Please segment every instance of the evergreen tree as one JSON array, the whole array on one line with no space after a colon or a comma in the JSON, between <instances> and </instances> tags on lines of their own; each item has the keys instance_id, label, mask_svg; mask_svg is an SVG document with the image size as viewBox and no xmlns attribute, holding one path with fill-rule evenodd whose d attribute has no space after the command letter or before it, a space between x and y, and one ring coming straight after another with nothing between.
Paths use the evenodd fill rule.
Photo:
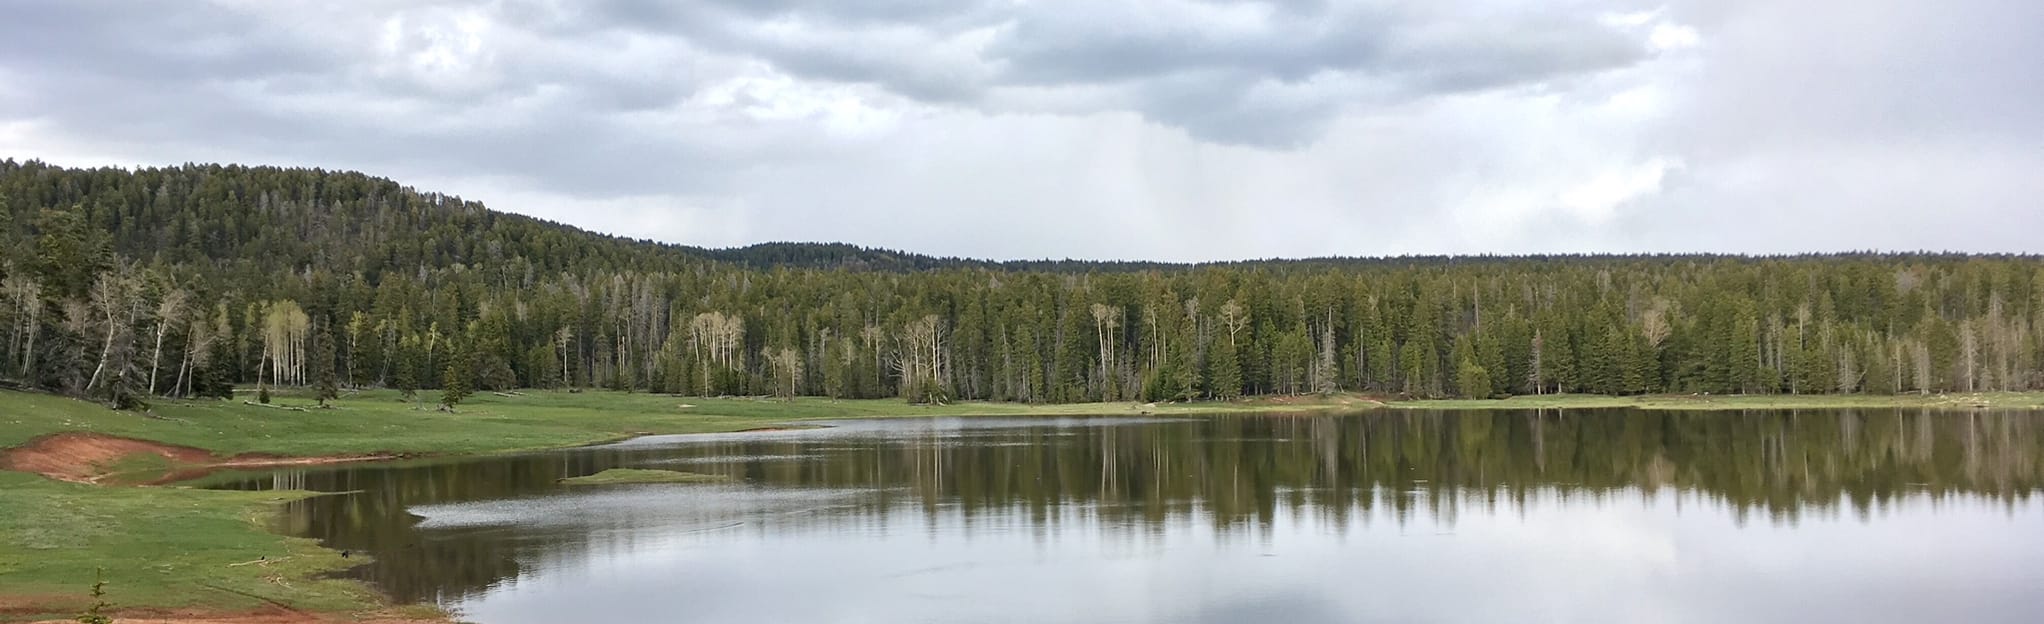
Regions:
<instances>
[{"instance_id":1,"label":"evergreen tree","mask_svg":"<svg viewBox=\"0 0 2044 624\"><path fill-rule=\"evenodd\" d=\"M1208 396L1218 400L1232 400L1241 396L1242 378L1237 355L1237 350L1233 342L1225 337L1220 337L1213 340L1208 356L1209 369L1206 376L1207 386L1206 391Z\"/></svg>"},{"instance_id":2,"label":"evergreen tree","mask_svg":"<svg viewBox=\"0 0 2044 624\"><path fill-rule=\"evenodd\" d=\"M1464 359L1458 367L1458 390L1464 398L1489 398L1491 389L1491 383L1488 371L1472 359Z\"/></svg>"},{"instance_id":3,"label":"evergreen tree","mask_svg":"<svg viewBox=\"0 0 2044 624\"><path fill-rule=\"evenodd\" d=\"M318 327L314 332L310 364L318 405L322 407L328 407L328 401L338 398L338 377L335 366L335 337L330 323L322 318L317 323Z\"/></svg>"},{"instance_id":4,"label":"evergreen tree","mask_svg":"<svg viewBox=\"0 0 2044 624\"><path fill-rule=\"evenodd\" d=\"M88 288L108 270L111 258L104 233L92 229L85 221L83 206L72 206L65 209L44 208L36 218L32 230L36 272L47 295L59 300L84 297Z\"/></svg>"},{"instance_id":5,"label":"evergreen tree","mask_svg":"<svg viewBox=\"0 0 2044 624\"><path fill-rule=\"evenodd\" d=\"M393 382L405 401L415 400L420 384L421 373L427 368L416 336L407 336L400 341L393 373Z\"/></svg>"},{"instance_id":6,"label":"evergreen tree","mask_svg":"<svg viewBox=\"0 0 2044 624\"><path fill-rule=\"evenodd\" d=\"M442 387L441 406L444 411L453 411L455 407L473 393L476 375L474 362L476 357L467 339L455 340L446 362L441 381Z\"/></svg>"}]
</instances>

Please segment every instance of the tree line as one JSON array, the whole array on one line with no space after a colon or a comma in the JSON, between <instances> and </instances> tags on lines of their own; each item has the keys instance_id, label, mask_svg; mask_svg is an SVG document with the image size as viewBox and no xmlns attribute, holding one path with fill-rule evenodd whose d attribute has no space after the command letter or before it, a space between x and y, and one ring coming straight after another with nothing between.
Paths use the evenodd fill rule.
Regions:
<instances>
[{"instance_id":1,"label":"tree line","mask_svg":"<svg viewBox=\"0 0 2044 624\"><path fill-rule=\"evenodd\" d=\"M925 257L840 245L772 245L733 250L705 250L591 233L352 172L210 165L136 169L76 169L0 160L0 230L15 243L0 251L0 327L6 331L0 379L125 406L156 396L223 396L237 385L314 387L326 398L345 387L441 389L451 402L477 390L596 387L667 393L1047 402L1226 399L1249 395L1353 391L1427 397L1475 397L1555 393L1918 393L2037 389L2044 383L2044 260L2036 256L1871 253L1791 256L1591 256L1329 259L1191 265L1081 262L994 263Z\"/></svg>"}]
</instances>

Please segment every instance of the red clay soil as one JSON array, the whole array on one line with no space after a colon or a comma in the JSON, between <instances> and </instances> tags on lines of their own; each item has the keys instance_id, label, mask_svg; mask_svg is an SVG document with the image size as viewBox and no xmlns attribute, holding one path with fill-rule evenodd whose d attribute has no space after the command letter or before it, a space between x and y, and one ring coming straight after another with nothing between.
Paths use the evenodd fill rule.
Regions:
<instances>
[{"instance_id":1,"label":"red clay soil","mask_svg":"<svg viewBox=\"0 0 2044 624\"><path fill-rule=\"evenodd\" d=\"M107 475L106 468L124 457L141 454L158 455L183 470L163 478L188 476L195 468L200 474L209 469L323 464L396 458L391 455L359 455L304 457L245 456L222 458L202 449L86 432L69 432L40 437L22 446L0 450L0 470L31 472L55 479L83 483L95 483Z\"/></svg>"},{"instance_id":2,"label":"red clay soil","mask_svg":"<svg viewBox=\"0 0 2044 624\"><path fill-rule=\"evenodd\" d=\"M89 604L84 597L73 595L51 595L16 594L12 595L0 595L0 620L9 621L35 615L80 610Z\"/></svg>"}]
</instances>

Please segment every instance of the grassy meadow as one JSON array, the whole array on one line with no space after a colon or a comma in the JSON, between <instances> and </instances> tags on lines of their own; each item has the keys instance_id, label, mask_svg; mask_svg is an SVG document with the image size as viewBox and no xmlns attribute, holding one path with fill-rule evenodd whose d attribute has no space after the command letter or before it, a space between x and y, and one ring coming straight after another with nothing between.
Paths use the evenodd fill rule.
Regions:
<instances>
[{"instance_id":1,"label":"grassy meadow","mask_svg":"<svg viewBox=\"0 0 2044 624\"><path fill-rule=\"evenodd\" d=\"M111 411L97 404L46 394L0 391L0 448L20 445L41 436L60 432L85 431L206 449L222 455L256 453L289 456L392 453L409 454L470 454L574 446L646 434L726 432L812 420L883 417L1192 414L1368 407L1376 403L1350 397L1261 399L1232 402L1177 404L1098 403L1043 405L972 402L924 406L891 399L845 400L805 397L790 402L764 398L704 398L607 391L568 392L532 391L506 396L486 392L470 397L452 413L437 410L438 392L422 391L414 402L403 401L394 390L349 392L327 409L318 409L308 393L278 392L270 405L252 405L243 400L157 400L145 414Z\"/></svg>"},{"instance_id":2,"label":"grassy meadow","mask_svg":"<svg viewBox=\"0 0 2044 624\"><path fill-rule=\"evenodd\" d=\"M321 547L313 540L278 535L263 529L280 504L313 494L301 492L235 492L166 487L110 487L61 482L26 473L0 471L0 608L0 621L28 621L75 616L92 603L88 592L103 569L108 601L115 612L133 609L189 609L225 613L249 612L279 605L302 611L354 615L390 610L371 589L357 582L318 577L351 564L338 552ZM412 607L413 615L436 616L430 609Z\"/></svg>"},{"instance_id":3,"label":"grassy meadow","mask_svg":"<svg viewBox=\"0 0 2044 624\"><path fill-rule=\"evenodd\" d=\"M828 419L947 416L1184 415L1309 410L1360 410L1379 407L1430 409L1575 409L1629 407L1649 409L1786 409L1920 407L1944 409L1992 408L2044 408L2044 393L1993 393L1958 395L1647 396L1547 395L1484 400L1378 400L1355 395L1262 398L1238 401L1176 404L1098 403L1039 405L974 402L922 406L891 399L845 400L805 397L790 402L763 398L706 398L606 391L569 392L531 391L508 396L486 393L473 396L452 413L437 410L437 393L421 392L417 401L403 401L394 390L352 392L322 410L304 393L279 392L268 407L239 400L158 401L144 414L109 410L97 404L47 394L0 391L0 448L22 445L40 436L63 432L92 432L199 448L225 456L253 453L286 456L354 454L471 454L574 446L646 434L725 432Z\"/></svg>"}]
</instances>

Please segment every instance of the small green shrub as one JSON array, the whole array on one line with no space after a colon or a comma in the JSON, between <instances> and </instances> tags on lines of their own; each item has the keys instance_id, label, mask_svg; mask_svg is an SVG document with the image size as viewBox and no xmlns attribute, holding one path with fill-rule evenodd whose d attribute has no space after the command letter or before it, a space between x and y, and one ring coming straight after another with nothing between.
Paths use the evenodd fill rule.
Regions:
<instances>
[{"instance_id":1,"label":"small green shrub","mask_svg":"<svg viewBox=\"0 0 2044 624\"><path fill-rule=\"evenodd\" d=\"M105 615L105 610L112 605L105 600L107 583L104 577L104 568L97 568L95 574L95 580L90 591L94 603L73 619L82 624L112 624L111 616Z\"/></svg>"}]
</instances>

